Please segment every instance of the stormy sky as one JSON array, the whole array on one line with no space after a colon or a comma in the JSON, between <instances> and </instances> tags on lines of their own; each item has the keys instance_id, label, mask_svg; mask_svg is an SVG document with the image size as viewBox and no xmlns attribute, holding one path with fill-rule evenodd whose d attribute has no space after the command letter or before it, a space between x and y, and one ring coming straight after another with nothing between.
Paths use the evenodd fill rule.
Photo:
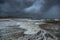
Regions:
<instances>
[{"instance_id":1,"label":"stormy sky","mask_svg":"<svg viewBox=\"0 0 60 40\"><path fill-rule=\"evenodd\" d=\"M60 18L60 0L0 0L0 16L12 16L23 17L21 18L26 17L30 17L39 19L42 18Z\"/></svg>"}]
</instances>

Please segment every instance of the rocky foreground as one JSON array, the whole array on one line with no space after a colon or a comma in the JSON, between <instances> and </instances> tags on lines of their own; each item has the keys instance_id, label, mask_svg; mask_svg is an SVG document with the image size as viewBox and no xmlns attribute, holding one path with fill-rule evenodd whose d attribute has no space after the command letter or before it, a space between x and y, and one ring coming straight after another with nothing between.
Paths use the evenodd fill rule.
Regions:
<instances>
[{"instance_id":1,"label":"rocky foreground","mask_svg":"<svg viewBox=\"0 0 60 40\"><path fill-rule=\"evenodd\" d=\"M58 21L51 21L53 20L49 21L42 20L38 20L24 19L0 19L0 40L60 40L60 26Z\"/></svg>"}]
</instances>

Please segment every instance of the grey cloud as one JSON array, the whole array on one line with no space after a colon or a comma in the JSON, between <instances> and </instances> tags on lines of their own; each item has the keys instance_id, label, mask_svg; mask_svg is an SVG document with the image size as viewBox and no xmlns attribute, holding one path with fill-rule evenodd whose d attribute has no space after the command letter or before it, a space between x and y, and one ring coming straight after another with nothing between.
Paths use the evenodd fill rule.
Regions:
<instances>
[{"instance_id":1,"label":"grey cloud","mask_svg":"<svg viewBox=\"0 0 60 40\"><path fill-rule=\"evenodd\" d=\"M60 8L60 0L0 0L0 16L11 16L24 17L30 17L39 19L42 18L60 18L59 14L60 16L60 10L59 12Z\"/></svg>"},{"instance_id":2,"label":"grey cloud","mask_svg":"<svg viewBox=\"0 0 60 40\"><path fill-rule=\"evenodd\" d=\"M57 7L60 5L56 5L60 3L58 3L60 0L36 0L34 4L31 6L25 9L26 13L28 13L32 15L33 15L33 17L37 18L35 17L40 18L60 18L60 16L58 15L60 15L59 12L60 13L59 9L60 11L60 7ZM36 14L36 16L35 16L32 14ZM52 11L51 12L51 10L52 10ZM57 11L58 9L58 12Z\"/></svg>"}]
</instances>

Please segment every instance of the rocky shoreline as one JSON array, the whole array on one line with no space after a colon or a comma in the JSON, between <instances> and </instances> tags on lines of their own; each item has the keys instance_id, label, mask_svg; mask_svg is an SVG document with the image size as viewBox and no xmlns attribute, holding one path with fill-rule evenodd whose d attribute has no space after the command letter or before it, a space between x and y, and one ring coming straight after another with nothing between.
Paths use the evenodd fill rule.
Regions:
<instances>
[{"instance_id":1,"label":"rocky shoreline","mask_svg":"<svg viewBox=\"0 0 60 40\"><path fill-rule=\"evenodd\" d=\"M20 21L16 19L16 20L11 20L10 18L9 21L2 21L2 19L0 21L2 21L2 22L0 22L0 40L60 40L59 38L60 38L60 31L59 31L59 28L60 28L59 22L58 23L51 23L50 22L48 23L48 22L45 23L42 21L43 23L41 24L41 22L37 20L28 20L28 19L27 20L20 19ZM39 26L40 27L40 30L36 34L24 34L25 31L27 31L27 29L25 27L27 26L30 26L31 25L31 28L33 26L36 25L37 27L35 28L34 26L33 29L36 31L35 29L37 28L38 29L37 27ZM23 25L23 24L26 25L26 26L24 26L25 29L22 28L20 28L21 25ZM24 22L22 24L20 22ZM28 24L24 24L24 23L28 23ZM36 24L38 23L38 26ZM31 31L33 33L34 31ZM29 29L30 27L28 28ZM8 20L8 19L7 20ZM28 20L28 21L27 20ZM20 24L19 23L20 23ZM21 25L20 24L21 24ZM39 24L40 24L40 25ZM22 26L23 27L23 26ZM32 30L32 29L31 29Z\"/></svg>"}]
</instances>

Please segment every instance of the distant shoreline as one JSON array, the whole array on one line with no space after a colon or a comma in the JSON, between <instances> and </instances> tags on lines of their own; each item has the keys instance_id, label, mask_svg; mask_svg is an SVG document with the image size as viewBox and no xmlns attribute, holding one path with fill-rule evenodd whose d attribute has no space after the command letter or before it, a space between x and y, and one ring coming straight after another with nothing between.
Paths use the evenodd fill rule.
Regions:
<instances>
[{"instance_id":1,"label":"distant shoreline","mask_svg":"<svg viewBox=\"0 0 60 40\"><path fill-rule=\"evenodd\" d=\"M0 19L4 19L11 18L23 18L26 19L24 18L32 19L32 17L22 17L10 16L0 16Z\"/></svg>"}]
</instances>

